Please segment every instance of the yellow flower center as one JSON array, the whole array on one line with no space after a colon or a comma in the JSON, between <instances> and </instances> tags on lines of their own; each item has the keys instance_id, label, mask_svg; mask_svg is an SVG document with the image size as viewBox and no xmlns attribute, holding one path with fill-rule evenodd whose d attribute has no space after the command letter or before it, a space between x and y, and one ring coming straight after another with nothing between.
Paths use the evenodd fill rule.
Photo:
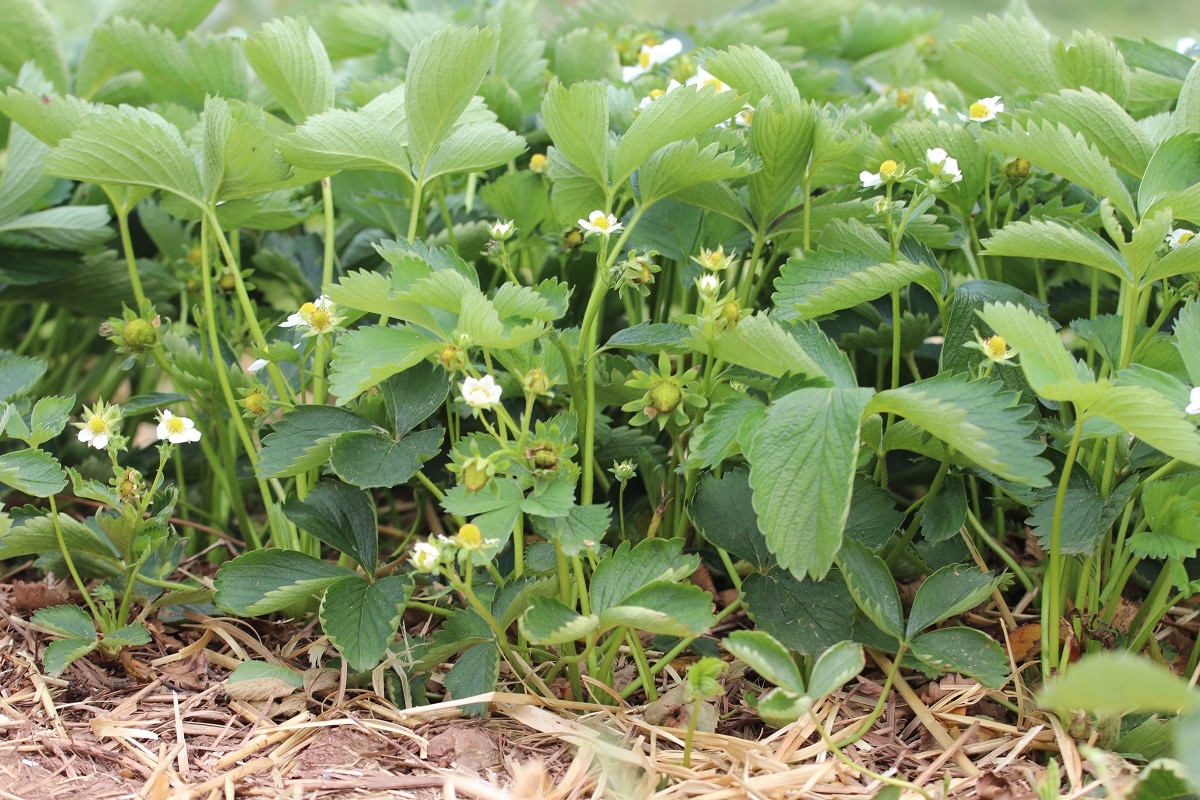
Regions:
<instances>
[{"instance_id":1,"label":"yellow flower center","mask_svg":"<svg viewBox=\"0 0 1200 800\"><path fill-rule=\"evenodd\" d=\"M547 168L548 162L548 158L544 154L538 153L531 156L529 164L530 169L535 172L542 172Z\"/></svg>"},{"instance_id":2,"label":"yellow flower center","mask_svg":"<svg viewBox=\"0 0 1200 800\"><path fill-rule=\"evenodd\" d=\"M323 309L318 309L311 311L310 325L314 331L323 332L329 329L332 325L332 320L328 312Z\"/></svg>"},{"instance_id":3,"label":"yellow flower center","mask_svg":"<svg viewBox=\"0 0 1200 800\"><path fill-rule=\"evenodd\" d=\"M969 115L971 119L983 119L989 115L989 107L978 101L971 104L969 108Z\"/></svg>"},{"instance_id":4,"label":"yellow flower center","mask_svg":"<svg viewBox=\"0 0 1200 800\"><path fill-rule=\"evenodd\" d=\"M898 90L897 97L897 104L904 107L908 106L912 98L910 90Z\"/></svg>"},{"instance_id":5,"label":"yellow flower center","mask_svg":"<svg viewBox=\"0 0 1200 800\"><path fill-rule=\"evenodd\" d=\"M1178 244L1183 244L1189 241L1194 238L1196 234L1192 232L1185 232L1178 235Z\"/></svg>"},{"instance_id":6,"label":"yellow flower center","mask_svg":"<svg viewBox=\"0 0 1200 800\"><path fill-rule=\"evenodd\" d=\"M183 433L187 430L184 423L183 418L177 417L172 417L164 421L170 435L175 435Z\"/></svg>"},{"instance_id":7,"label":"yellow flower center","mask_svg":"<svg viewBox=\"0 0 1200 800\"><path fill-rule=\"evenodd\" d=\"M311 302L306 302L299 307L299 312L302 316L309 315L313 314L316 309L315 303Z\"/></svg>"},{"instance_id":8,"label":"yellow flower center","mask_svg":"<svg viewBox=\"0 0 1200 800\"><path fill-rule=\"evenodd\" d=\"M591 224L595 227L605 231L609 230L611 226L608 217L606 216L597 215L590 220Z\"/></svg>"},{"instance_id":9,"label":"yellow flower center","mask_svg":"<svg viewBox=\"0 0 1200 800\"><path fill-rule=\"evenodd\" d=\"M87 420L87 428L95 435L100 435L106 432L108 428L108 423L102 416L94 415Z\"/></svg>"},{"instance_id":10,"label":"yellow flower center","mask_svg":"<svg viewBox=\"0 0 1200 800\"><path fill-rule=\"evenodd\" d=\"M244 399L243 404L248 411L257 416L265 415L266 411L266 396L264 392L256 389L248 394Z\"/></svg>"},{"instance_id":11,"label":"yellow flower center","mask_svg":"<svg viewBox=\"0 0 1200 800\"><path fill-rule=\"evenodd\" d=\"M649 49L645 48L640 51L638 58L638 65L643 69L649 69L651 62L651 53Z\"/></svg>"},{"instance_id":12,"label":"yellow flower center","mask_svg":"<svg viewBox=\"0 0 1200 800\"><path fill-rule=\"evenodd\" d=\"M478 526L472 523L465 523L459 530L455 538L457 543L462 549L469 550L477 550L483 547L484 542L481 530Z\"/></svg>"},{"instance_id":13,"label":"yellow flower center","mask_svg":"<svg viewBox=\"0 0 1200 800\"><path fill-rule=\"evenodd\" d=\"M896 161L889 159L881 163L879 169L879 175L886 178L894 175L898 168L898 165Z\"/></svg>"},{"instance_id":14,"label":"yellow flower center","mask_svg":"<svg viewBox=\"0 0 1200 800\"><path fill-rule=\"evenodd\" d=\"M998 334L988 338L984 342L984 346L987 356L994 360L1003 358L1007 354L1008 348L1006 340Z\"/></svg>"}]
</instances>

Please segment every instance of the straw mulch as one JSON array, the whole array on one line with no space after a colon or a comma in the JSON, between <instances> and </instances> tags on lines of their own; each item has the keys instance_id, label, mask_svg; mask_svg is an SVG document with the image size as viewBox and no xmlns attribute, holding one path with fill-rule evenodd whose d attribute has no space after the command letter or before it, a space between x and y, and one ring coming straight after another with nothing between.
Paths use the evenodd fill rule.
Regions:
<instances>
[{"instance_id":1,"label":"straw mulch","mask_svg":"<svg viewBox=\"0 0 1200 800\"><path fill-rule=\"evenodd\" d=\"M998 693L952 676L935 683L899 679L878 722L868 734L845 749L848 766L823 744L810 717L777 731L764 726L744 707L743 692L763 690L745 674L732 674L717 708L721 720L715 733L696 733L690 763L684 763L684 729L647 723L645 707L564 701L508 691L400 710L375 691L349 688L337 673L315 670L303 693L253 702L228 696L223 678L238 664L250 658L308 669L327 645L310 627L190 615L169 628L153 622L156 642L107 664L95 653L55 679L41 673L39 655L49 638L27 622L29 614L13 602L13 586L0 586L0 798L145 798L149 800L251 797L294 798L463 798L529 800L584 798L695 800L873 797L886 787L868 772L910 782L900 796L1025 800L1044 780L1047 751L1060 760L1068 798L1081 797L1097 788L1099 773L1111 792L1130 774L1122 763L1095 770L1055 719L1008 710L998 699L1020 710L1032 708L1027 692L1009 689ZM834 740L850 736L878 699L887 659L873 654L864 675L815 710ZM483 700L490 706L487 718L463 716L460 707ZM681 667L664 671L663 690L678 682Z\"/></svg>"}]
</instances>

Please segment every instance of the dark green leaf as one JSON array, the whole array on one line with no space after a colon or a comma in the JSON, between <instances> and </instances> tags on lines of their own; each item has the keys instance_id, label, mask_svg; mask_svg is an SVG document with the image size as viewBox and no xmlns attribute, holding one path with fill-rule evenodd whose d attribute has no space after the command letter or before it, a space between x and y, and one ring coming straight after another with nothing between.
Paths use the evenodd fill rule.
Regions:
<instances>
[{"instance_id":1,"label":"dark green leaf","mask_svg":"<svg viewBox=\"0 0 1200 800\"><path fill-rule=\"evenodd\" d=\"M339 435L348 431L369 430L372 426L370 421L348 410L323 406L299 406L287 413L272 426L272 431L263 440L263 447L259 454L257 473L260 477L290 477L323 465L329 458L334 442Z\"/></svg>"},{"instance_id":2,"label":"dark green leaf","mask_svg":"<svg viewBox=\"0 0 1200 800\"><path fill-rule=\"evenodd\" d=\"M532 642L544 644L560 644L580 639L597 628L599 621L595 615L584 616L566 606L555 597L532 597L528 609L520 619L520 627L523 634Z\"/></svg>"},{"instance_id":3,"label":"dark green leaf","mask_svg":"<svg viewBox=\"0 0 1200 800\"><path fill-rule=\"evenodd\" d=\"M809 693L814 702L818 702L825 697L832 693L861 672L865 665L865 660L862 645L852 641L843 641L829 648L819 656L813 667L809 683Z\"/></svg>"},{"instance_id":4,"label":"dark green leaf","mask_svg":"<svg viewBox=\"0 0 1200 800\"><path fill-rule=\"evenodd\" d=\"M403 436L427 419L443 406L452 382L449 375L444 368L430 362L423 362L392 377L380 384L379 390L388 409L393 425L392 432L397 437Z\"/></svg>"},{"instance_id":5,"label":"dark green leaf","mask_svg":"<svg viewBox=\"0 0 1200 800\"><path fill-rule=\"evenodd\" d=\"M747 470L731 470L718 478L709 473L701 477L688 512L696 527L708 542L727 551L737 558L747 561L757 569L765 571L775 563L758 525L757 516L753 507Z\"/></svg>"},{"instance_id":6,"label":"dark green leaf","mask_svg":"<svg viewBox=\"0 0 1200 800\"><path fill-rule=\"evenodd\" d=\"M814 657L836 643L850 638L852 616L848 611L853 603L844 582L831 577L819 582L807 579L799 581L786 571L776 569L764 574L751 574L743 582L743 597L749 612L759 628L771 634L789 649Z\"/></svg>"},{"instance_id":7,"label":"dark green leaf","mask_svg":"<svg viewBox=\"0 0 1200 800\"><path fill-rule=\"evenodd\" d=\"M904 617L895 581L885 562L866 546L852 540L848 540L843 543L837 560L848 589L856 604L871 621L882 631L901 641L904 637Z\"/></svg>"},{"instance_id":8,"label":"dark green leaf","mask_svg":"<svg viewBox=\"0 0 1200 800\"><path fill-rule=\"evenodd\" d=\"M801 389L776 400L751 442L747 455L751 465L750 481L759 522L768 544L780 564L797 576L821 577L829 570L842 538L842 530L847 518L857 460L860 419L872 392L868 389Z\"/></svg>"},{"instance_id":9,"label":"dark green leaf","mask_svg":"<svg viewBox=\"0 0 1200 800\"><path fill-rule=\"evenodd\" d=\"M680 580L690 575L698 565L699 557L682 555L683 539L646 539L634 546L627 542L621 544L596 567L590 590L593 612L598 614L620 603L636 591L657 580Z\"/></svg>"},{"instance_id":10,"label":"dark green leaf","mask_svg":"<svg viewBox=\"0 0 1200 800\"><path fill-rule=\"evenodd\" d=\"M345 659L352 670L361 672L373 668L383 659L390 641L394 638L412 586L408 576L387 576L372 582L361 575L354 574L343 577L328 586L320 608L320 617L323 630Z\"/></svg>"},{"instance_id":11,"label":"dark green leaf","mask_svg":"<svg viewBox=\"0 0 1200 800\"><path fill-rule=\"evenodd\" d=\"M336 437L331 452L331 468L342 480L362 488L394 487L408 482L425 462L439 453L445 432L441 427L411 433L396 441L386 434L374 431L351 431Z\"/></svg>"},{"instance_id":12,"label":"dark green leaf","mask_svg":"<svg viewBox=\"0 0 1200 800\"><path fill-rule=\"evenodd\" d=\"M961 627L952 627L933 630L917 635L910 644L912 654L922 662L941 671L959 673L974 678L987 688L999 688L1007 682L1009 671L1009 659L1004 649L984 633L976 629Z\"/></svg>"},{"instance_id":13,"label":"dark green leaf","mask_svg":"<svg viewBox=\"0 0 1200 800\"><path fill-rule=\"evenodd\" d=\"M256 616L284 609L294 604L306 601L324 591L331 584L354 573L347 568L319 560L300 552L273 548L248 552L222 565L214 579L215 590L214 603L219 607L244 616Z\"/></svg>"},{"instance_id":14,"label":"dark green leaf","mask_svg":"<svg viewBox=\"0 0 1200 800\"><path fill-rule=\"evenodd\" d=\"M941 621L973 608L991 597L1003 578L988 572L980 572L975 566L953 565L940 569L931 575L921 584L910 610L906 636L910 640L919 632Z\"/></svg>"},{"instance_id":15,"label":"dark green leaf","mask_svg":"<svg viewBox=\"0 0 1200 800\"><path fill-rule=\"evenodd\" d=\"M283 506L284 514L299 528L305 530L340 553L350 555L368 575L374 573L378 557L378 539L374 502L366 492L340 482L327 480L315 485L304 499L292 495Z\"/></svg>"},{"instance_id":16,"label":"dark green leaf","mask_svg":"<svg viewBox=\"0 0 1200 800\"><path fill-rule=\"evenodd\" d=\"M452 699L458 700L495 691L499 673L500 653L495 641L486 641L466 649L445 677L445 686ZM478 715L486 713L489 706L486 701L462 706L463 713Z\"/></svg>"},{"instance_id":17,"label":"dark green leaf","mask_svg":"<svg viewBox=\"0 0 1200 800\"><path fill-rule=\"evenodd\" d=\"M596 547L603 539L611 524L612 510L607 504L580 506L572 504L565 515L552 517L532 516L530 520L536 531L549 540L557 543L567 556L576 556L584 550Z\"/></svg>"}]
</instances>

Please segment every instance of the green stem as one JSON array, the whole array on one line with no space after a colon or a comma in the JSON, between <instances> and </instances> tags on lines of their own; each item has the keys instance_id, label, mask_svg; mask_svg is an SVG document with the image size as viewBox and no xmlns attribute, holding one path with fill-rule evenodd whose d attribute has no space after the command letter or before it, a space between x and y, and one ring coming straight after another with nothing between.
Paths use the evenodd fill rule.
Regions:
<instances>
[{"instance_id":1,"label":"green stem","mask_svg":"<svg viewBox=\"0 0 1200 800\"><path fill-rule=\"evenodd\" d=\"M1062 520L1070 476L1077 457L1087 414L1077 410L1074 433L1068 450L1056 494L1052 520L1047 569L1043 580L1041 613L1043 665L1043 679L1049 679L1064 663L1065 655L1060 652L1060 632L1059 628L1063 599L1061 586L1063 567L1063 558L1061 550Z\"/></svg>"},{"instance_id":2,"label":"green stem","mask_svg":"<svg viewBox=\"0 0 1200 800\"><path fill-rule=\"evenodd\" d=\"M410 215L409 225L407 233L407 240L410 244L415 241L418 233L418 225L419 221L423 215L421 207L424 185L423 181L418 180L414 182Z\"/></svg>"},{"instance_id":3,"label":"green stem","mask_svg":"<svg viewBox=\"0 0 1200 800\"><path fill-rule=\"evenodd\" d=\"M71 575L85 602L92 614L93 618L98 625L102 625L105 618L92 599L74 563L69 549L66 545L59 518L54 496L50 495L48 499L53 526L55 531L56 539L68 570Z\"/></svg>"},{"instance_id":4,"label":"green stem","mask_svg":"<svg viewBox=\"0 0 1200 800\"><path fill-rule=\"evenodd\" d=\"M140 278L139 271L132 243L128 218L130 210L126 208L124 203L119 203L113 191L107 186L101 186L112 204L117 218L123 254L127 265L131 286L137 306L137 310L139 314L147 301Z\"/></svg>"}]
</instances>

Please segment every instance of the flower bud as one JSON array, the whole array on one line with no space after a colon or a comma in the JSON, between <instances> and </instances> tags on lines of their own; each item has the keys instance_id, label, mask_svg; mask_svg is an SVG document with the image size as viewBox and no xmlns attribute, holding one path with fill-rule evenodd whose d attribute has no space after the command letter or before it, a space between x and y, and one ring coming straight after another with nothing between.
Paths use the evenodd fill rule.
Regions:
<instances>
[{"instance_id":1,"label":"flower bud","mask_svg":"<svg viewBox=\"0 0 1200 800\"><path fill-rule=\"evenodd\" d=\"M545 173L548 169L549 165L547 156L541 153L537 153L531 156L529 163L530 170L536 173Z\"/></svg>"},{"instance_id":2,"label":"flower bud","mask_svg":"<svg viewBox=\"0 0 1200 800\"><path fill-rule=\"evenodd\" d=\"M618 481L624 483L633 478L636 474L636 465L632 459L630 459L620 462L614 462L613 466L611 471Z\"/></svg>"},{"instance_id":3,"label":"flower bud","mask_svg":"<svg viewBox=\"0 0 1200 800\"><path fill-rule=\"evenodd\" d=\"M682 399L682 392L680 386L672 380L662 380L650 390L650 404L658 413L669 414L678 406Z\"/></svg>"},{"instance_id":4,"label":"flower bud","mask_svg":"<svg viewBox=\"0 0 1200 800\"><path fill-rule=\"evenodd\" d=\"M439 361L447 371L453 373L461 371L467 366L467 359L466 354L462 348L456 345L446 345L439 354Z\"/></svg>"},{"instance_id":5,"label":"flower bud","mask_svg":"<svg viewBox=\"0 0 1200 800\"><path fill-rule=\"evenodd\" d=\"M540 368L534 368L525 375L522 382L524 391L529 394L536 396L541 395L545 395L549 393L553 385L550 379L544 370Z\"/></svg>"},{"instance_id":6,"label":"flower bud","mask_svg":"<svg viewBox=\"0 0 1200 800\"><path fill-rule=\"evenodd\" d=\"M1018 158L1014 158L1005 162L1002 167L1002 171L1004 176L1007 181L1014 185L1020 185L1027 179L1030 173L1030 162L1024 159Z\"/></svg>"},{"instance_id":7,"label":"flower bud","mask_svg":"<svg viewBox=\"0 0 1200 800\"><path fill-rule=\"evenodd\" d=\"M729 331L734 329L737 325L742 315L740 306L736 300L731 299L718 305L714 321L714 327L719 331Z\"/></svg>"},{"instance_id":8,"label":"flower bud","mask_svg":"<svg viewBox=\"0 0 1200 800\"><path fill-rule=\"evenodd\" d=\"M460 474L461 483L470 491L474 492L482 489L488 484L495 473L495 467L488 459L477 456L468 460L463 464Z\"/></svg>"},{"instance_id":9,"label":"flower bud","mask_svg":"<svg viewBox=\"0 0 1200 800\"><path fill-rule=\"evenodd\" d=\"M135 317L124 324L120 332L122 346L132 354L141 354L152 350L158 343L158 333L154 324L140 317Z\"/></svg>"},{"instance_id":10,"label":"flower bud","mask_svg":"<svg viewBox=\"0 0 1200 800\"><path fill-rule=\"evenodd\" d=\"M553 448L547 445L541 445L526 450L526 455L536 471L552 471L557 468L559 461L558 455Z\"/></svg>"}]
</instances>

